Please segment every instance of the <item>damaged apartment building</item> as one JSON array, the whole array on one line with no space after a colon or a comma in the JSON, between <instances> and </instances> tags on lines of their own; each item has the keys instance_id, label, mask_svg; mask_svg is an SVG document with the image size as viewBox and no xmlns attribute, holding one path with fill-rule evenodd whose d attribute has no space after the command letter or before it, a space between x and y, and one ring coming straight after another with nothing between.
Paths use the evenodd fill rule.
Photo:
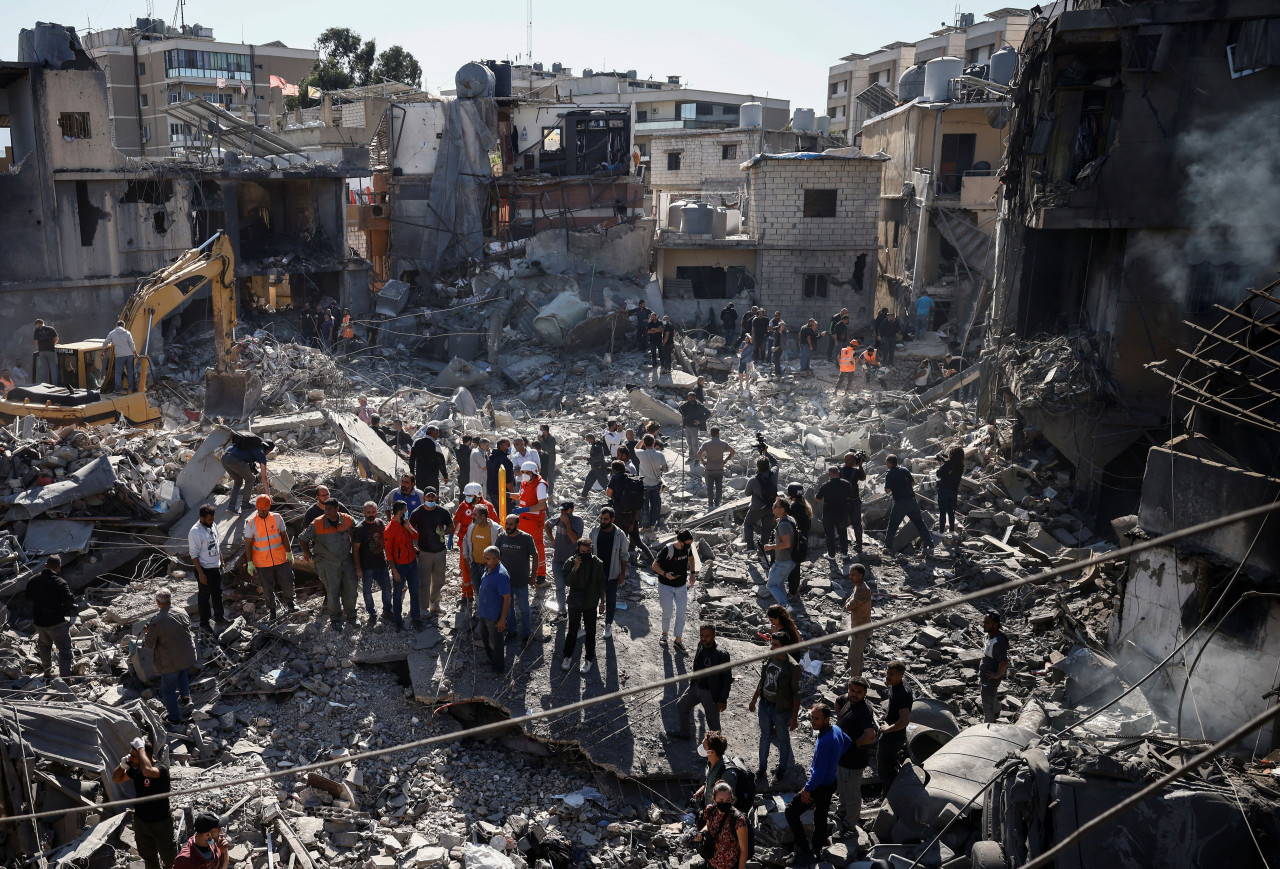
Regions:
<instances>
[{"instance_id":1,"label":"damaged apartment building","mask_svg":"<svg viewBox=\"0 0 1280 869\"><path fill-rule=\"evenodd\" d=\"M355 307L367 304L368 262L349 254L345 241L345 178L365 174L362 149L307 155L285 141L197 97L165 107L170 117L194 131L182 156L140 161L113 147L106 74L84 50L74 29L44 23L21 34L18 61L0 63L0 110L12 139L12 163L0 177L0 200L6 202L2 311L11 324L28 324L40 317L56 326L63 341L103 337L135 288L137 281L223 230L231 237L242 298L245 305L283 307L300 298L332 297ZM10 329L0 347L6 365L30 369L30 329ZM152 353L163 336L156 329Z\"/></svg>"},{"instance_id":2,"label":"damaged apartment building","mask_svg":"<svg viewBox=\"0 0 1280 869\"><path fill-rule=\"evenodd\" d=\"M1031 23L1014 86L995 255L997 277L988 316L987 346L999 347L998 385L1010 388L1022 415L1074 464L1079 488L1092 493L1094 506L1112 515L1133 511L1148 446L1167 441L1176 423L1167 385L1148 365L1162 359L1177 367L1205 329L1256 287L1267 285L1280 262L1280 219L1276 207L1280 160L1273 136L1280 58L1274 5L1241 0L1214 4L1134 4L1096 0ZM1020 360L1043 354L1034 341L1045 335L1068 336L1067 365L1040 382L1019 374ZM1060 375L1079 365L1084 375L1070 385ZM1006 339L1015 336L1027 343L1019 350Z\"/></svg>"}]
</instances>

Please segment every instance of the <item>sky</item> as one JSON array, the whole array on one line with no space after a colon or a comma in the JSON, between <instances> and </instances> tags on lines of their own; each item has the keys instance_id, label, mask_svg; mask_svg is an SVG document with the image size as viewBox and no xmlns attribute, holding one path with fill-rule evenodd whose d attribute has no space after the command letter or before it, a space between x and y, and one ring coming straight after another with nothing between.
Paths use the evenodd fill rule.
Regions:
<instances>
[{"instance_id":1,"label":"sky","mask_svg":"<svg viewBox=\"0 0 1280 869\"><path fill-rule=\"evenodd\" d=\"M700 0L651 0L628 7L595 7L567 0L533 0L533 59L548 64L556 60L574 69L637 70L641 78L680 75L685 86L791 100L791 108L809 107L824 115L827 68L848 53L866 53L894 40L916 41L956 18L955 0L906 0L897 4L861 0L790 0L783 2ZM467 61L486 58L515 60L525 54L528 0L489 0L484 4L443 3L436 0L381 0L368 6L348 0L317 0L301 5L242 0L189 0L183 11L187 23L211 27L219 40L258 43L279 40L292 47L312 47L319 33L331 26L349 27L383 48L399 43L416 56L424 70L428 90L452 88L454 72ZM14 0L0 1L0 59L16 60L18 31L42 20L75 27L79 32L133 24L136 18L151 15L175 24L179 18L175 0L155 0L150 10L146 0L46 0L33 7ZM982 18L988 7L960 7Z\"/></svg>"}]
</instances>

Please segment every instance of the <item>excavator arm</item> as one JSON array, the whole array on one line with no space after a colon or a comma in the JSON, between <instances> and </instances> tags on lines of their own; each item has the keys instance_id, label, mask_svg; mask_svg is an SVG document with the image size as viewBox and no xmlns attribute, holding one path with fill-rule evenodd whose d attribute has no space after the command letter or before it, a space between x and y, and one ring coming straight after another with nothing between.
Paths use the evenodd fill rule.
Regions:
<instances>
[{"instance_id":1,"label":"excavator arm","mask_svg":"<svg viewBox=\"0 0 1280 869\"><path fill-rule=\"evenodd\" d=\"M142 356L148 356L151 329L206 285L210 286L214 324L214 366L206 372L206 415L240 419L248 415L260 394L260 384L255 376L236 371L234 364L235 330L237 324L234 255L230 239L221 230L200 246L186 252L170 265L154 273L142 283L126 305L121 316Z\"/></svg>"}]
</instances>

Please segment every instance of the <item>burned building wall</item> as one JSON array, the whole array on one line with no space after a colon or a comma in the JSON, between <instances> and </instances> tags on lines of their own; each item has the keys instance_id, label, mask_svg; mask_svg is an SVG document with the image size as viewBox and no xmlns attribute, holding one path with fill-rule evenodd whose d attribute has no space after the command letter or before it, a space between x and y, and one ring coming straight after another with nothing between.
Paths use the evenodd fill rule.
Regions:
<instances>
[{"instance_id":1,"label":"burned building wall","mask_svg":"<svg viewBox=\"0 0 1280 869\"><path fill-rule=\"evenodd\" d=\"M1279 593L1280 542L1264 517L1230 525L1130 557L1121 610L1113 626L1113 644L1119 657L1143 672L1165 657L1207 617L1206 626L1194 634L1177 658L1184 666L1165 669L1169 680L1155 683L1147 692L1155 708L1170 721L1177 718L1179 697L1197 654L1182 712L1183 736L1218 740L1269 705L1264 695L1277 687L1275 662L1280 653L1280 600L1249 597L1248 592ZM1252 473L1194 454L1206 450L1203 438L1182 438L1149 451L1138 524L1147 535L1160 535L1280 498L1280 480ZM1261 754L1277 743L1277 731L1272 726L1263 730Z\"/></svg>"}]
</instances>

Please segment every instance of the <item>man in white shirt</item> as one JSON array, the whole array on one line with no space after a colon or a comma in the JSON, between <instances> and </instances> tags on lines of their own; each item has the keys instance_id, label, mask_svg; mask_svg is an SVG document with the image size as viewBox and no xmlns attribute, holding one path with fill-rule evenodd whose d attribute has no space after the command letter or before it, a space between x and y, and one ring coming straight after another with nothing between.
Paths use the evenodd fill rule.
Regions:
<instances>
[{"instance_id":1,"label":"man in white shirt","mask_svg":"<svg viewBox=\"0 0 1280 869\"><path fill-rule=\"evenodd\" d=\"M541 457L537 451L530 448L527 441L524 437L518 437L514 440L510 457L514 467L520 470L525 462L532 462L538 467L537 474L542 476Z\"/></svg>"},{"instance_id":2,"label":"man in white shirt","mask_svg":"<svg viewBox=\"0 0 1280 869\"><path fill-rule=\"evenodd\" d=\"M202 505L199 511L199 520L192 527L188 534L189 554L194 564L198 583L198 603L201 628L212 632L211 618L219 624L225 624L221 578L223 563L219 541L214 523L216 509L211 505Z\"/></svg>"},{"instance_id":3,"label":"man in white shirt","mask_svg":"<svg viewBox=\"0 0 1280 869\"><path fill-rule=\"evenodd\" d=\"M103 341L103 348L111 347L114 355L115 393L121 393L122 375L127 373L131 391L138 391L138 377L136 361L136 346L132 334L126 329L123 321L118 321L115 327Z\"/></svg>"},{"instance_id":4,"label":"man in white shirt","mask_svg":"<svg viewBox=\"0 0 1280 869\"><path fill-rule=\"evenodd\" d=\"M469 459L470 465L470 482L479 483L483 489L486 485L488 472L487 467L489 455L491 451L491 441L487 438L480 438L477 442L477 447L471 454Z\"/></svg>"},{"instance_id":5,"label":"man in white shirt","mask_svg":"<svg viewBox=\"0 0 1280 869\"><path fill-rule=\"evenodd\" d=\"M662 450L655 449L656 443L653 434L646 434L642 441L642 447L637 454L637 466L644 483L644 505L640 514L640 523L643 530L652 531L656 528L661 518L661 491L663 475L669 468Z\"/></svg>"},{"instance_id":6,"label":"man in white shirt","mask_svg":"<svg viewBox=\"0 0 1280 869\"><path fill-rule=\"evenodd\" d=\"M606 454L611 460L616 457L619 447L623 445L625 441L625 433L619 423L615 420L608 420L606 431L602 434L606 450Z\"/></svg>"}]
</instances>

